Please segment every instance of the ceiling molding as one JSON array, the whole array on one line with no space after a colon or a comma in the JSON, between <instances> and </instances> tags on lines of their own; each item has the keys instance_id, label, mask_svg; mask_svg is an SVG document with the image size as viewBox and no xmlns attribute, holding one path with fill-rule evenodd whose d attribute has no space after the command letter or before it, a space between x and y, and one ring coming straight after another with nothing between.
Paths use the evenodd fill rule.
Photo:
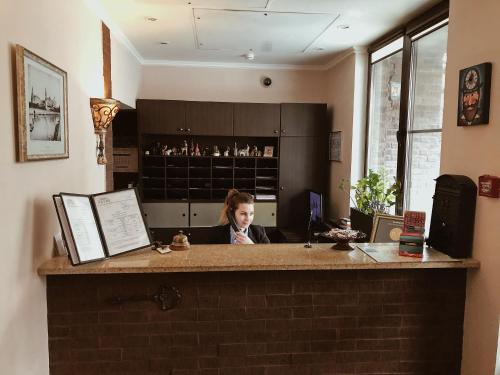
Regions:
<instances>
[{"instance_id":1,"label":"ceiling molding","mask_svg":"<svg viewBox=\"0 0 500 375\"><path fill-rule=\"evenodd\" d=\"M161 66L184 67L207 68L224 68L239 69L270 70L268 69L277 70L298 70L321 71L326 70L326 65L304 65L282 64L269 64L247 63L235 63L213 62L188 61L172 60L143 60L141 65L148 66Z\"/></svg>"},{"instance_id":2,"label":"ceiling molding","mask_svg":"<svg viewBox=\"0 0 500 375\"><path fill-rule=\"evenodd\" d=\"M342 61L352 55L356 53L358 53L356 49L360 47L352 47L347 50L343 52L336 57L331 61L328 63L324 65L324 70L330 70Z\"/></svg>"},{"instance_id":3,"label":"ceiling molding","mask_svg":"<svg viewBox=\"0 0 500 375\"><path fill-rule=\"evenodd\" d=\"M90 8L93 9L99 19L110 29L111 33L137 60L142 66L160 66L183 67L206 68L224 68L254 70L294 70L317 71L325 71L330 69L352 54L362 52L361 49L366 53L366 47L354 47L350 48L336 57L328 63L323 65L306 65L284 64L269 64L247 63L204 62L200 61L161 60L145 60L122 31L120 27L110 18L104 7L100 4L99 0L86 0ZM339 18L337 16L332 24ZM268 5L273 1L269 0Z\"/></svg>"}]
</instances>

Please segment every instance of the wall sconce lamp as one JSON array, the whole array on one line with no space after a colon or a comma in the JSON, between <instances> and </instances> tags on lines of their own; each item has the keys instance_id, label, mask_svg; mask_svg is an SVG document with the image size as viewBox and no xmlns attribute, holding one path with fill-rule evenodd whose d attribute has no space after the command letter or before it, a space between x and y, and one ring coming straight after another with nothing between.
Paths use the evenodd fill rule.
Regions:
<instances>
[{"instance_id":1,"label":"wall sconce lamp","mask_svg":"<svg viewBox=\"0 0 500 375\"><path fill-rule=\"evenodd\" d=\"M105 156L105 135L115 116L119 110L119 101L112 99L90 98L90 104L95 133L96 135L96 147L97 163L101 165L107 164L107 160Z\"/></svg>"}]
</instances>

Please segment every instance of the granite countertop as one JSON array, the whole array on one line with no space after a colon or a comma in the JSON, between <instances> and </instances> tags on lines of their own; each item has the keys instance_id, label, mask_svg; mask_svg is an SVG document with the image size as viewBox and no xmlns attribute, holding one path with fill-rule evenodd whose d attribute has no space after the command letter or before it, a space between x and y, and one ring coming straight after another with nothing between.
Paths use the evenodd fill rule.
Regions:
<instances>
[{"instance_id":1,"label":"granite countertop","mask_svg":"<svg viewBox=\"0 0 500 375\"><path fill-rule=\"evenodd\" d=\"M190 250L182 251L175 251L165 254L161 254L148 248L136 251L95 262L72 266L67 256L55 257L42 264L38 269L39 275L101 274L184 272L240 271L280 270L391 269L442 268L479 268L479 261L472 259L454 259L433 249L425 249L423 259L398 256L398 244L359 244L354 250L348 251L331 250L332 244L321 243L312 245L310 249L305 248L303 244L213 245L192 245Z\"/></svg>"}]
</instances>

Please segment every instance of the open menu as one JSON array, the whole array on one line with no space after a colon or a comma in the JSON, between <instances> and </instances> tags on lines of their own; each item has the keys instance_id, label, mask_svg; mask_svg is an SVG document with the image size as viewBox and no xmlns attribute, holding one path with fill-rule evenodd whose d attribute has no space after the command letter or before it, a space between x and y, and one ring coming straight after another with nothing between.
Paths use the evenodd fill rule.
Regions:
<instances>
[{"instance_id":1,"label":"open menu","mask_svg":"<svg viewBox=\"0 0 500 375\"><path fill-rule=\"evenodd\" d=\"M151 236L146 225L136 190L134 188L92 195L62 193L53 196L55 205L62 231L65 244L72 264L75 265L101 259L146 247L151 246Z\"/></svg>"}]
</instances>

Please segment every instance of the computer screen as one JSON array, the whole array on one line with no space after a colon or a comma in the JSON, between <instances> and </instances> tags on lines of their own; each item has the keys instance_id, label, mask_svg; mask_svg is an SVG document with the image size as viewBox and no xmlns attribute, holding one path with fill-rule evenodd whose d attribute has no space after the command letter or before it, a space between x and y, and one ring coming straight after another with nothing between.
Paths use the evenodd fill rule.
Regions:
<instances>
[{"instance_id":1,"label":"computer screen","mask_svg":"<svg viewBox=\"0 0 500 375\"><path fill-rule=\"evenodd\" d=\"M313 211L312 212L312 219L311 217L312 222L316 223L320 223L323 221L322 204L322 195L319 193L315 191L310 190L308 193L309 195L309 212Z\"/></svg>"}]
</instances>

